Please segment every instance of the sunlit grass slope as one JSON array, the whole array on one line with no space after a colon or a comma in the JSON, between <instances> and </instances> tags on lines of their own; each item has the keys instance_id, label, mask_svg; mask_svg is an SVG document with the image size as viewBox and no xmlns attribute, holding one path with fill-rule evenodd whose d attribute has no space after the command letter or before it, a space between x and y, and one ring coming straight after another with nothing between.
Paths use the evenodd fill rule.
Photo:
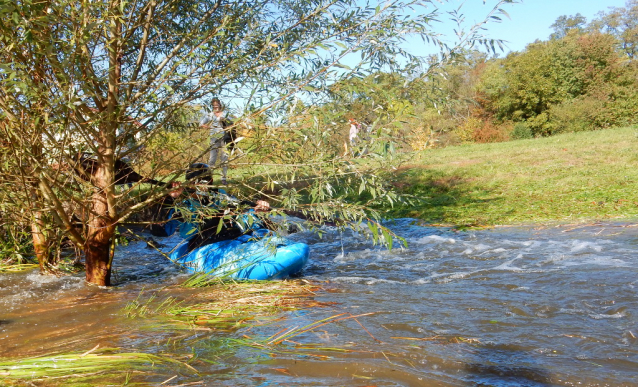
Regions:
<instances>
[{"instance_id":1,"label":"sunlit grass slope","mask_svg":"<svg viewBox=\"0 0 638 387\"><path fill-rule=\"evenodd\" d=\"M401 192L411 194L421 199L416 205L399 207L387 212L393 217L415 217L431 223L461 226L470 226L557 222L570 223L600 220L619 219L638 220L638 128L632 127L559 135L554 137L489 144L476 144L430 150L414 154L410 161L398 166L398 173L392 174L393 183Z\"/></svg>"}]
</instances>

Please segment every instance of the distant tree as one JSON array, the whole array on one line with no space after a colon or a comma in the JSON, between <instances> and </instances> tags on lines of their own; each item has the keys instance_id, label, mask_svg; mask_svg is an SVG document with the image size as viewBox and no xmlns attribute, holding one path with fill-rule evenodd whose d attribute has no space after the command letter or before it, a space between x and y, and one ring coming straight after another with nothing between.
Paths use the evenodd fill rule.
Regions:
<instances>
[{"instance_id":1,"label":"distant tree","mask_svg":"<svg viewBox=\"0 0 638 387\"><path fill-rule=\"evenodd\" d=\"M341 116L338 118L344 122L351 118L361 122L373 123L379 119L381 124L385 124L406 113L402 102L416 102L413 93L417 92L416 85L403 75L398 73L377 72L364 77L336 83L330 87L330 95L331 103L341 107Z\"/></svg>"},{"instance_id":2,"label":"distant tree","mask_svg":"<svg viewBox=\"0 0 638 387\"><path fill-rule=\"evenodd\" d=\"M571 31L582 32L586 26L587 20L584 16L579 13L569 16L565 15L561 15L550 27L555 31L550 35L550 39L560 39L565 37Z\"/></svg>"},{"instance_id":3,"label":"distant tree","mask_svg":"<svg viewBox=\"0 0 638 387\"><path fill-rule=\"evenodd\" d=\"M618 54L614 48L614 39L611 35L596 33L583 35L572 32L562 39L534 43L528 46L524 52L510 54L507 58L496 60L485 73L478 90L485 96L484 107L502 121L526 121L534 135L550 135L556 131L551 119L550 108L555 105L596 92L599 98L609 98L600 90L606 90L605 85L615 82L622 70Z\"/></svg>"},{"instance_id":4,"label":"distant tree","mask_svg":"<svg viewBox=\"0 0 638 387\"><path fill-rule=\"evenodd\" d=\"M625 7L610 7L609 12L600 12L595 20L594 19L589 28L613 35L618 40L620 48L630 59L634 59L638 53L638 0L627 0Z\"/></svg>"}]
</instances>

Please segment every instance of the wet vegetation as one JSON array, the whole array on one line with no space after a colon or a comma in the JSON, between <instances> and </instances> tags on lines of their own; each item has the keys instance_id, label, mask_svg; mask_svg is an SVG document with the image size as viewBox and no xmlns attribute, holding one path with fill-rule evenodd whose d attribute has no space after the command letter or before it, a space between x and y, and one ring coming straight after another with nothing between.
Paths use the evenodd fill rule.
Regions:
<instances>
[{"instance_id":1,"label":"wet vegetation","mask_svg":"<svg viewBox=\"0 0 638 387\"><path fill-rule=\"evenodd\" d=\"M327 306L313 300L312 297L321 287L302 280L296 281L230 281L213 278L200 279L204 277L199 273L180 286L191 288L195 282L200 292L193 294L186 300L180 300L170 295L160 300L157 294L146 295L142 294L135 300L129 303L124 310L128 318L149 318L149 323L165 329L169 327L185 329L192 328L211 330L232 331L259 323L262 318L266 322L279 312L305 308ZM171 293L169 289L162 293Z\"/></svg>"},{"instance_id":2,"label":"wet vegetation","mask_svg":"<svg viewBox=\"0 0 638 387\"><path fill-rule=\"evenodd\" d=\"M170 358L143 353L127 353L119 352L115 349L95 349L82 353L57 354L17 360L0 361L0 378L4 379L8 386L27 386L37 384L43 386L60 386L64 385L87 386L104 385L105 383L123 385L140 385L131 381L140 374L152 372L157 369L166 368L184 369L187 373L194 373L194 369L186 364Z\"/></svg>"},{"instance_id":3,"label":"wet vegetation","mask_svg":"<svg viewBox=\"0 0 638 387\"><path fill-rule=\"evenodd\" d=\"M234 281L210 280L204 283L199 279L197 291L184 293L183 289L192 289L193 277L184 284L156 291L142 292L121 310L126 319L137 322L138 329L149 334L161 334L165 343L158 348L159 352L145 353L126 352L116 348L94 348L85 352L59 353L14 360L0 360L0 379L12 386L62 386L121 385L146 386L169 382L179 376L179 380L202 380L198 367L214 365L224 367L237 352L243 349L257 354L251 356L282 354L328 358L325 353L351 351L345 347L296 342L295 338L330 324L346 320L356 321L365 330L357 319L365 316L342 313L301 326L277 328L287 321L281 312L329 306L331 304L314 301L312 296L324 290L320 284L314 284L304 280L274 281ZM194 353L184 353L184 348L193 348ZM273 331L269 336L259 333Z\"/></svg>"},{"instance_id":4,"label":"wet vegetation","mask_svg":"<svg viewBox=\"0 0 638 387\"><path fill-rule=\"evenodd\" d=\"M9 263L11 264L4 264L0 265L0 273L20 272L23 271L30 270L34 269L38 267L38 265L34 263L26 263L18 264L20 263L13 264Z\"/></svg>"}]
</instances>

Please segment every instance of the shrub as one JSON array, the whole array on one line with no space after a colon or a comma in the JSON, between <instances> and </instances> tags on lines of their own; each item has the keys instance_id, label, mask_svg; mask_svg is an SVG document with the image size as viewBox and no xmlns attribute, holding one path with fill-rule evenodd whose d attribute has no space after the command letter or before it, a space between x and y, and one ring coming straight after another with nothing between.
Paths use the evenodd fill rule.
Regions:
<instances>
[{"instance_id":1,"label":"shrub","mask_svg":"<svg viewBox=\"0 0 638 387\"><path fill-rule=\"evenodd\" d=\"M548 111L543 111L543 112L533 117L527 119L526 123L531 130L534 137L543 136L551 136L554 132L553 124L550 120Z\"/></svg>"},{"instance_id":2,"label":"shrub","mask_svg":"<svg viewBox=\"0 0 638 387\"><path fill-rule=\"evenodd\" d=\"M142 152L138 157L141 160L153 160L150 162L145 162L139 167L143 172L148 173L157 168L167 171L182 168L197 156L201 154L200 161L207 162L208 155L205 151L209 143L208 130L194 129L193 131L184 133L167 131L158 131L158 133L147 141L146 145Z\"/></svg>"},{"instance_id":3,"label":"shrub","mask_svg":"<svg viewBox=\"0 0 638 387\"><path fill-rule=\"evenodd\" d=\"M491 119L483 119L476 117L469 117L459 126L454 130L454 134L461 142L465 143L474 142L481 143L502 142L510 139L511 128L509 124L496 125Z\"/></svg>"},{"instance_id":4,"label":"shrub","mask_svg":"<svg viewBox=\"0 0 638 387\"><path fill-rule=\"evenodd\" d=\"M512 133L510 133L510 137L514 140L525 140L530 138L534 138L534 134L532 133L532 129L524 122L517 122L512 130Z\"/></svg>"},{"instance_id":5,"label":"shrub","mask_svg":"<svg viewBox=\"0 0 638 387\"><path fill-rule=\"evenodd\" d=\"M508 141L510 138L509 134L511 131L511 127L506 124L497 125L490 121L483 121L481 126L478 127L474 132L473 138L475 142L480 143L486 143L501 142Z\"/></svg>"},{"instance_id":6,"label":"shrub","mask_svg":"<svg viewBox=\"0 0 638 387\"><path fill-rule=\"evenodd\" d=\"M595 124L596 116L605 110L605 101L595 98L586 97L574 99L552 106L549 111L550 120L553 128L553 134L570 132L578 132L598 129Z\"/></svg>"},{"instance_id":7,"label":"shrub","mask_svg":"<svg viewBox=\"0 0 638 387\"><path fill-rule=\"evenodd\" d=\"M514 125L514 126L512 131L510 135L511 138L515 140L522 139L529 139L533 138L533 134L531 128L524 122L519 122Z\"/></svg>"},{"instance_id":8,"label":"shrub","mask_svg":"<svg viewBox=\"0 0 638 387\"><path fill-rule=\"evenodd\" d=\"M436 136L431 126L429 127L420 126L412 130L412 135L408 138L408 142L413 151L418 151L425 150L425 149L433 147L436 141Z\"/></svg>"},{"instance_id":9,"label":"shrub","mask_svg":"<svg viewBox=\"0 0 638 387\"><path fill-rule=\"evenodd\" d=\"M33 251L32 242L29 225L22 221L17 221L12 215L5 212L4 214L0 213L0 223L4 224L0 229L0 267L4 264L21 264L28 260L33 260Z\"/></svg>"},{"instance_id":10,"label":"shrub","mask_svg":"<svg viewBox=\"0 0 638 387\"><path fill-rule=\"evenodd\" d=\"M476 117L470 117L462 122L462 124L454 129L454 134L461 142L466 143L474 141L474 133L481 128L483 124L482 120Z\"/></svg>"},{"instance_id":11,"label":"shrub","mask_svg":"<svg viewBox=\"0 0 638 387\"><path fill-rule=\"evenodd\" d=\"M448 133L454 130L456 122L450 115L445 113L441 114L436 109L421 107L417 107L414 117L406 117L402 120L403 128L402 132L406 142L412 150L422 150L435 147L441 144L441 140Z\"/></svg>"}]
</instances>

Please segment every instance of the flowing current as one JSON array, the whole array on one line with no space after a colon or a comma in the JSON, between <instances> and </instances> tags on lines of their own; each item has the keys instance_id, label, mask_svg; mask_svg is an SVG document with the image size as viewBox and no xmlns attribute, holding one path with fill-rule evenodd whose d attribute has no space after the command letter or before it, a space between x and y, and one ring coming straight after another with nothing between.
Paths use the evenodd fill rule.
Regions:
<instances>
[{"instance_id":1,"label":"flowing current","mask_svg":"<svg viewBox=\"0 0 638 387\"><path fill-rule=\"evenodd\" d=\"M198 375L180 375L164 385L289 386L638 386L638 226L618 223L540 228L527 227L455 232L448 229L425 227L410 219L401 219L387 225L408 241L408 247L388 250L374 246L364 236L327 229L322 237L304 232L291 235L293 239L306 241L311 247L310 261L302 277L324 288L313 297L329 306L280 313L278 323L252 329L250 334L267 337L282 329L304 326L338 314L361 317L338 320L294 338L295 342L315 349L275 353L240 347L220 361L219 348L213 344L220 334L200 331L179 334L188 338L170 345L170 352L194 353L211 361L197 365ZM101 289L85 285L81 276L45 277L35 274L0 274L0 358L20 357L73 350L85 351L98 344L130 352L162 353L169 351L167 341L175 332L142 329L143 322L125 318L121 309L143 291L177 283L187 278L182 272L140 241L119 250L115 260L117 287ZM148 377L146 381L155 386L174 375L168 373ZM224 334L239 337L247 332L238 331Z\"/></svg>"}]
</instances>

